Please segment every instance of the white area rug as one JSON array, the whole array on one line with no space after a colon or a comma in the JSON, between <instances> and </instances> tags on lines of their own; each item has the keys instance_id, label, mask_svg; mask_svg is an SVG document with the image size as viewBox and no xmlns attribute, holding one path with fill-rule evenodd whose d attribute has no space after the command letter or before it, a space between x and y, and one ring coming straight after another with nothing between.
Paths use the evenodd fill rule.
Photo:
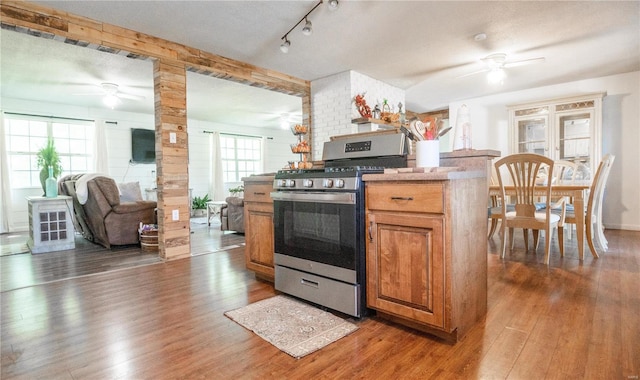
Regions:
<instances>
[{"instance_id":1,"label":"white area rug","mask_svg":"<svg viewBox=\"0 0 640 380\"><path fill-rule=\"evenodd\" d=\"M235 310L223 313L228 317L244 327L252 331L265 340L297 359L320 349L336 341L358 329L356 325L310 305L286 296L279 295L246 306Z\"/></svg>"}]
</instances>

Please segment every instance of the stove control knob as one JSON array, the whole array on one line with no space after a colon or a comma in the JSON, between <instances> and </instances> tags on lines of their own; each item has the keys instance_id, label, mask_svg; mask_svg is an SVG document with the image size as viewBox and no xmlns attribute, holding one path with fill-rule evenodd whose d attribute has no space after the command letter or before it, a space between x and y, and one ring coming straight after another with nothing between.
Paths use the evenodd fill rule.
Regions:
<instances>
[{"instance_id":1,"label":"stove control knob","mask_svg":"<svg viewBox=\"0 0 640 380\"><path fill-rule=\"evenodd\" d=\"M281 187L286 187L286 181L283 179L278 179L276 183L276 187L280 188Z\"/></svg>"},{"instance_id":2,"label":"stove control knob","mask_svg":"<svg viewBox=\"0 0 640 380\"><path fill-rule=\"evenodd\" d=\"M326 188L332 188L333 186L333 180L331 179L324 179L323 183L323 187Z\"/></svg>"},{"instance_id":3,"label":"stove control knob","mask_svg":"<svg viewBox=\"0 0 640 380\"><path fill-rule=\"evenodd\" d=\"M304 179L303 181L303 185L304 187L309 188L313 187L313 180L309 179Z\"/></svg>"},{"instance_id":4,"label":"stove control knob","mask_svg":"<svg viewBox=\"0 0 640 380\"><path fill-rule=\"evenodd\" d=\"M344 180L342 179L336 179L335 182L335 187L338 188L344 188L345 184Z\"/></svg>"},{"instance_id":5,"label":"stove control knob","mask_svg":"<svg viewBox=\"0 0 640 380\"><path fill-rule=\"evenodd\" d=\"M291 179L286 179L285 181L285 185L283 186L288 187L295 187L295 180Z\"/></svg>"}]
</instances>

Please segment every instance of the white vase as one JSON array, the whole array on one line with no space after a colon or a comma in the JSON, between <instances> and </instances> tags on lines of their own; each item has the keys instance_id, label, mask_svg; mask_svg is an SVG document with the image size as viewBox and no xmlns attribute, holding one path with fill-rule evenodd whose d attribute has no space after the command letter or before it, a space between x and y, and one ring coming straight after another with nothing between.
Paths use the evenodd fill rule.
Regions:
<instances>
[{"instance_id":1,"label":"white vase","mask_svg":"<svg viewBox=\"0 0 640 380\"><path fill-rule=\"evenodd\" d=\"M454 141L453 150L468 150L472 149L471 126L468 107L464 103L458 110L456 122L456 126L454 132Z\"/></svg>"}]
</instances>

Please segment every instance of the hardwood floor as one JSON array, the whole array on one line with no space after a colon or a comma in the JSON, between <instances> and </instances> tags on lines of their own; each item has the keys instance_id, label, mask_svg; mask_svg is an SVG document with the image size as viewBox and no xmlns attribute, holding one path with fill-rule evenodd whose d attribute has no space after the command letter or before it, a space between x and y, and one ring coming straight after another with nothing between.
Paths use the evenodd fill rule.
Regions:
<instances>
[{"instance_id":1,"label":"hardwood floor","mask_svg":"<svg viewBox=\"0 0 640 380\"><path fill-rule=\"evenodd\" d=\"M454 379L639 379L640 366L640 232L607 230L610 250L597 259L588 257L581 263L574 254L561 258L554 243L550 266L542 265L543 253L524 252L522 239L504 261L498 257L499 236L489 241L488 314L455 346L425 334L371 317L358 321L359 330L317 352L296 360L224 316L224 312L277 294L271 284L256 280L254 275L244 269L243 246L164 263L140 266L3 291L1 295L1 379L8 379L198 379L319 378L323 379L388 378L417 379L439 378ZM192 242L205 246L210 244L195 231ZM566 243L567 252L576 252L575 241ZM8 270L2 257L3 275Z\"/></svg>"},{"instance_id":2,"label":"hardwood floor","mask_svg":"<svg viewBox=\"0 0 640 380\"><path fill-rule=\"evenodd\" d=\"M115 246L110 249L106 249L99 245L92 243L77 235L75 241L77 247L73 250L66 250L32 255L27 253L0 257L0 290L4 291L82 276L145 265L154 264L164 262L158 256L157 252L148 252L142 251L139 245ZM222 249L244 245L244 235L220 231L219 224L209 227L205 224L191 223L192 236L197 237L191 240L191 248L192 256L218 251ZM28 232L21 233L0 234L0 245L28 241Z\"/></svg>"}]
</instances>

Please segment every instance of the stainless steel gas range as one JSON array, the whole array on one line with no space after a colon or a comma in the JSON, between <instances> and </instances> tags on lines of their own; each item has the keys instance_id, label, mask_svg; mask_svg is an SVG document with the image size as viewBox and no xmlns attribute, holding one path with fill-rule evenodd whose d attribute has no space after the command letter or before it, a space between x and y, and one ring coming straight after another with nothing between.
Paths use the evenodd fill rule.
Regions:
<instances>
[{"instance_id":1,"label":"stainless steel gas range","mask_svg":"<svg viewBox=\"0 0 640 380\"><path fill-rule=\"evenodd\" d=\"M274 201L275 289L318 305L360 318L367 314L366 302L364 186L362 180L362 174L382 172L385 167L406 167L407 149L405 134L386 134L380 135L347 137L324 143L323 155L325 169L281 170L276 175L271 196Z\"/></svg>"}]
</instances>

